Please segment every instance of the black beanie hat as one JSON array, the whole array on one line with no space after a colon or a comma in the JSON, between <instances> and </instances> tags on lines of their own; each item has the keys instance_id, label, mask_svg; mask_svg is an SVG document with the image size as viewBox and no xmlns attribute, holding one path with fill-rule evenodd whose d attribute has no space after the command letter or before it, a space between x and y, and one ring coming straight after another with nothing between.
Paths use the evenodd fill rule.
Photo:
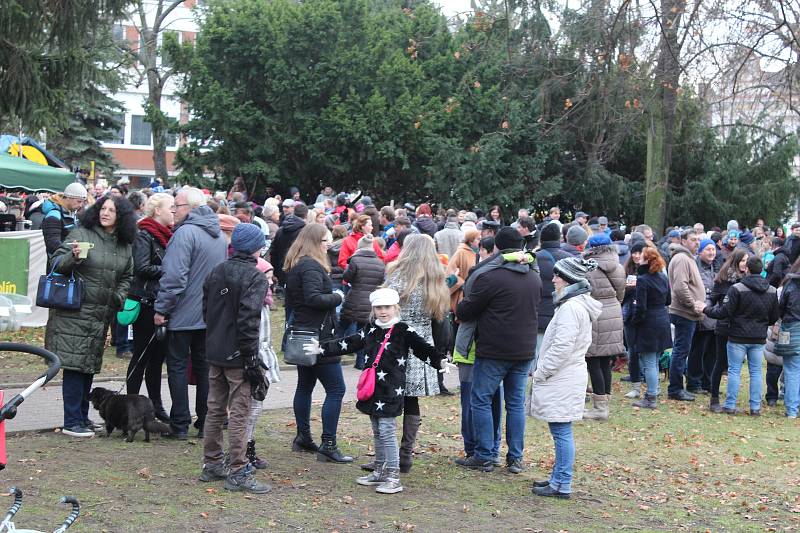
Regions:
<instances>
[{"instance_id":1,"label":"black beanie hat","mask_svg":"<svg viewBox=\"0 0 800 533\"><path fill-rule=\"evenodd\" d=\"M518 231L508 226L504 226L499 230L495 236L495 245L498 250L505 250L510 249L519 250L522 246L522 238Z\"/></svg>"},{"instance_id":2,"label":"black beanie hat","mask_svg":"<svg viewBox=\"0 0 800 533\"><path fill-rule=\"evenodd\" d=\"M548 223L541 231L541 241L560 241L561 231L558 224L554 223Z\"/></svg>"}]
</instances>

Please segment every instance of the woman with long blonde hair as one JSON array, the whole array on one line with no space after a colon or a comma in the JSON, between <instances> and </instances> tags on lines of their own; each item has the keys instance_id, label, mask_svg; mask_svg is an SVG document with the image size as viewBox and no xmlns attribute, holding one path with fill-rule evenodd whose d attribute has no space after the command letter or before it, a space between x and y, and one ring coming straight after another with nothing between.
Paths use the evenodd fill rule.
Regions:
<instances>
[{"instance_id":1,"label":"woman with long blonde hair","mask_svg":"<svg viewBox=\"0 0 800 533\"><path fill-rule=\"evenodd\" d=\"M413 234L406 238L400 255L397 260L388 266L386 287L396 290L400 295L401 315L404 322L408 323L423 338L433 345L431 320L441 321L445 320L450 300L443 266L439 261L433 240L429 235ZM404 411L403 432L400 453L400 470L407 473L411 467L413 450L420 423L420 415L418 397L437 395L440 391L437 376L437 371L431 366L414 357L410 357L406 362L406 380L404 390Z\"/></svg>"},{"instance_id":2,"label":"woman with long blonde hair","mask_svg":"<svg viewBox=\"0 0 800 533\"><path fill-rule=\"evenodd\" d=\"M286 290L287 329L317 332L320 343L335 338L334 323L335 309L345 300L342 291L334 290L329 276L330 268L327 252L332 242L331 234L324 225L307 224L302 229L287 253L284 266L287 278ZM297 366L298 379L293 405L297 428L297 433L292 446L294 451L316 453L319 461L341 463L352 462L353 458L341 454L337 446L336 436L342 400L346 389L339 356L320 358L314 366ZM317 447L311 434L310 417L312 394L317 381L321 382L326 393L321 412L322 426L322 444Z\"/></svg>"}]
</instances>

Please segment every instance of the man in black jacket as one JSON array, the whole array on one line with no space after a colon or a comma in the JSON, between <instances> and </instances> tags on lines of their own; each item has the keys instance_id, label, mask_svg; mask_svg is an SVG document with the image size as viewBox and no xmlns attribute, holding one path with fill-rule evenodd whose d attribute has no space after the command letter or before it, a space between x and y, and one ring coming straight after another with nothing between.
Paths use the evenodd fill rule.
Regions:
<instances>
[{"instance_id":1,"label":"man in black jacket","mask_svg":"<svg viewBox=\"0 0 800 533\"><path fill-rule=\"evenodd\" d=\"M308 207L304 204L298 203L293 206L293 214L288 214L282 222L275 236L273 237L270 249L270 261L274 269L274 274L280 284L285 286L286 276L283 267L284 262L289 249L306 223L305 220L308 213Z\"/></svg>"},{"instance_id":2,"label":"man in black jacket","mask_svg":"<svg viewBox=\"0 0 800 533\"><path fill-rule=\"evenodd\" d=\"M235 491L244 491L258 494L269 493L270 487L255 480L246 456L247 434L247 423L250 412L252 394L264 378L258 353L258 345L261 310L267 289L266 277L256 269L256 257L265 244L265 237L258 226L242 222L234 230L231 242L235 253L232 257L212 270L204 284L203 310L206 321L206 356L209 367L208 409L204 429L204 463L200 481L225 480L224 489ZM229 470L223 465L223 424L227 413L229 418L228 429L230 466Z\"/></svg>"},{"instance_id":3,"label":"man in black jacket","mask_svg":"<svg viewBox=\"0 0 800 533\"><path fill-rule=\"evenodd\" d=\"M471 407L476 444L474 456L458 461L462 466L487 472L493 469L493 449L495 440L491 404L495 393L503 383L506 409L506 432L509 449L506 460L509 473L522 472L522 457L524 445L525 416L524 407L527 378L536 347L537 314L541 296L542 284L536 263L523 263L522 238L514 228L502 227L495 238L495 256L486 260L488 267L481 269L481 263L471 275L472 280L456 310L456 315L461 322L475 321L477 325L475 362L473 368ZM503 263L491 269L493 259Z\"/></svg>"},{"instance_id":4,"label":"man in black jacket","mask_svg":"<svg viewBox=\"0 0 800 533\"><path fill-rule=\"evenodd\" d=\"M747 358L750 377L750 415L760 416L762 379L761 371L768 326L773 325L780 317L777 291L761 275L763 264L759 257L752 256L747 261L748 275L731 287L722 302L714 307L697 304L696 311L705 313L709 317L719 319L728 318L730 322L727 348L728 358L728 376L727 395L723 412L730 414L735 414L742 364Z\"/></svg>"}]
</instances>

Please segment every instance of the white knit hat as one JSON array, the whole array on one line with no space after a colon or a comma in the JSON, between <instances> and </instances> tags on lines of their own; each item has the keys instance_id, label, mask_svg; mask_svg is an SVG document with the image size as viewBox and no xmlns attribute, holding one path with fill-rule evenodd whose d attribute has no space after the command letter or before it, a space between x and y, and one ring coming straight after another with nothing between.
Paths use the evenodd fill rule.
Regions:
<instances>
[{"instance_id":1,"label":"white knit hat","mask_svg":"<svg viewBox=\"0 0 800 533\"><path fill-rule=\"evenodd\" d=\"M369 298L372 306L390 306L399 304L400 299L397 291L389 288L381 288L371 292Z\"/></svg>"},{"instance_id":2,"label":"white knit hat","mask_svg":"<svg viewBox=\"0 0 800 533\"><path fill-rule=\"evenodd\" d=\"M73 182L68 185L64 190L63 195L64 197L86 199L87 197L87 191L85 187L81 184L77 182Z\"/></svg>"}]
</instances>

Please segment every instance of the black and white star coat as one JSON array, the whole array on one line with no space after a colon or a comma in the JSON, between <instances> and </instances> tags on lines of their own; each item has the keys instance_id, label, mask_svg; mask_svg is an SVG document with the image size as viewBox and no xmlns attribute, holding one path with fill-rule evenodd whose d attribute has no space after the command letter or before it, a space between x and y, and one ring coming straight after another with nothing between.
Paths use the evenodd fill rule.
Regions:
<instances>
[{"instance_id":1,"label":"black and white star coat","mask_svg":"<svg viewBox=\"0 0 800 533\"><path fill-rule=\"evenodd\" d=\"M402 414L405 382L406 382L406 366L410 357L417 357L435 368L439 369L444 356L433 346L424 339L411 327L404 322L395 324L376 370L375 392L371 400L357 401L356 408L365 414L381 417L396 417ZM373 365L385 336L389 331L371 323L351 336L322 343L323 356L339 356L361 350L366 350L366 367Z\"/></svg>"}]
</instances>

